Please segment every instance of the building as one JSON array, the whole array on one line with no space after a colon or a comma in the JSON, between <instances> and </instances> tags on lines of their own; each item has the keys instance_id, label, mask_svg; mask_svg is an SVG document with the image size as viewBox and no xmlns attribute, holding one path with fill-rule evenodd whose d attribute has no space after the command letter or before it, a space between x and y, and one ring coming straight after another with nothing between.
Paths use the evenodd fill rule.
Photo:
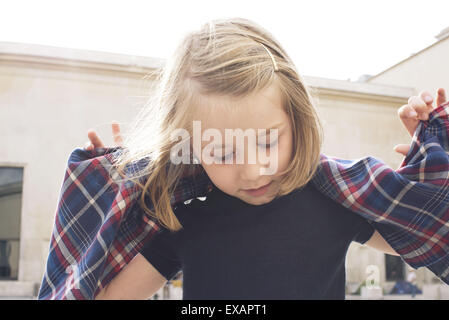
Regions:
<instances>
[{"instance_id":1,"label":"building","mask_svg":"<svg viewBox=\"0 0 449 320\"><path fill-rule=\"evenodd\" d=\"M0 42L0 156L0 297L32 298L36 296L44 271L58 198L68 157L72 150L83 145L87 140L86 131L93 127L104 140L106 145L112 145L110 126L112 120L120 121L123 132L151 93L150 86L156 79L150 74L163 65L164 61L151 58L37 45ZM304 78L310 88L325 129L324 153L343 158L356 158L371 155L382 159L393 168L398 167L403 157L392 150L395 144L410 142L410 138L397 117L397 109L407 102L408 98L422 88L421 83L410 83L393 80L402 78L402 65L396 73L393 69L370 78L365 82L355 82L309 77ZM378 266L381 285L392 286L391 270L403 270L399 277L405 277L407 272L399 262L375 250L353 243L347 257L347 281L353 286L364 282L368 265ZM422 285L432 283L434 277L427 270L418 270L418 283ZM446 37L433 46L439 50L449 50L449 41ZM437 85L449 87L441 81ZM415 54L418 59L425 54ZM416 62L417 71L421 63Z\"/></svg>"},{"instance_id":2,"label":"building","mask_svg":"<svg viewBox=\"0 0 449 320\"><path fill-rule=\"evenodd\" d=\"M449 72L449 66L447 63L447 58L449 54L449 27L448 27L435 36L436 40L433 44L412 55L380 73L371 77L366 80L367 83L390 85L397 85L399 86L413 88L417 93L422 90L427 90L434 93L440 86L449 90L449 80L447 76Z\"/></svg>"}]
</instances>

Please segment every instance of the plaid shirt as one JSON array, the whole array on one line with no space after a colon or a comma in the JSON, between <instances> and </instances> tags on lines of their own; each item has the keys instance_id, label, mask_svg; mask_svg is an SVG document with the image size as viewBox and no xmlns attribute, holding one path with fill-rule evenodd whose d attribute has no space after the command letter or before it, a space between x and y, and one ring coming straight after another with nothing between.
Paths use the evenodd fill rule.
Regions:
<instances>
[{"instance_id":1,"label":"plaid shirt","mask_svg":"<svg viewBox=\"0 0 449 320\"><path fill-rule=\"evenodd\" d=\"M421 121L414 135L411 149L397 170L393 170L380 160L372 157L348 160L322 155L317 172L311 182L324 194L368 220L400 255L404 261L414 268L426 267L443 281L449 283L449 104L445 103L432 111L428 121ZM109 176L109 169L116 154L122 151L121 147L111 148L98 148L92 151L77 148L70 155L58 203L47 263L39 293L38 299L93 299L135 256L160 228L157 222L145 214L138 203L141 191L130 181L117 185ZM201 173L192 178L183 177L172 198L172 205L197 197L205 196L214 186L205 173Z\"/></svg>"}]
</instances>

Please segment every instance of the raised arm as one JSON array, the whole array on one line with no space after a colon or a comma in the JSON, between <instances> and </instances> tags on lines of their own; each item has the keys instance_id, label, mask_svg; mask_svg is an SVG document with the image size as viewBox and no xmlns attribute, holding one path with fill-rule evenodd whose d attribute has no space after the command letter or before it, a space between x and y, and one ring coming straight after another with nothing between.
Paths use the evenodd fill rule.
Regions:
<instances>
[{"instance_id":1,"label":"raised arm","mask_svg":"<svg viewBox=\"0 0 449 320\"><path fill-rule=\"evenodd\" d=\"M410 97L407 104L402 106L398 111L398 115L404 126L412 137L418 125L420 120L428 120L429 114L434 108L433 103L434 103L434 99L430 93L426 91L422 91L419 95ZM391 255L399 255L382 236L378 231L375 231L370 239L363 244L365 245ZM436 107L446 102L446 98L445 89L439 88L436 93ZM395 151L406 156L410 148L410 144L401 144L394 147Z\"/></svg>"}]
</instances>

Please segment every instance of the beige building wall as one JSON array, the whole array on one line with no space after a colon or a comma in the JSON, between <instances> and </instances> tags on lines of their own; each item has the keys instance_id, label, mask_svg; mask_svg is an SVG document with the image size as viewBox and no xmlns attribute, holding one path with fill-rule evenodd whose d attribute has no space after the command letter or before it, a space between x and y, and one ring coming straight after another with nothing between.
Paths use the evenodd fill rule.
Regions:
<instances>
[{"instance_id":1,"label":"beige building wall","mask_svg":"<svg viewBox=\"0 0 449 320\"><path fill-rule=\"evenodd\" d=\"M59 193L64 175L68 157L72 150L83 145L88 139L86 133L89 128L95 128L108 145L112 145L110 122L115 119L121 122L124 129L138 111L148 93L145 89L152 79L144 79L145 75L161 65L162 61L154 59L22 44L0 43L0 166L24 166L20 235L20 257L17 283L0 282L0 293L9 291L1 286L15 286L11 291L21 295L28 295L32 287L40 284L44 271Z\"/></svg>"},{"instance_id":2,"label":"beige building wall","mask_svg":"<svg viewBox=\"0 0 449 320\"><path fill-rule=\"evenodd\" d=\"M306 77L305 81L311 88L311 92L317 106L324 130L324 141L323 152L327 155L350 159L354 159L370 155L381 159L391 167L397 168L402 160L402 156L392 150L397 143L410 143L410 137L402 125L397 115L397 110L406 103L409 96L413 94L412 89L399 87L318 78Z\"/></svg>"},{"instance_id":3,"label":"beige building wall","mask_svg":"<svg viewBox=\"0 0 449 320\"><path fill-rule=\"evenodd\" d=\"M162 65L164 61L141 57L40 46L10 43L0 43L0 146L0 166L16 166L24 168L23 192L21 200L20 253L18 281L0 282L0 295L24 296L36 291L42 280L59 193L69 153L75 148L82 146L87 139L86 133L89 128L95 128L107 145L112 145L110 122L115 119L120 122L124 131L141 107L149 94L148 87L153 80L147 75ZM306 83L310 85L325 131L324 152L329 155L346 158L357 158L370 155L383 159L395 169L403 159L391 149L398 143L408 143L410 139L397 118L397 110L413 94L413 89L382 85L306 77ZM355 282L365 279L365 265L377 264L383 273L383 254L355 243L348 254L348 281Z\"/></svg>"}]
</instances>

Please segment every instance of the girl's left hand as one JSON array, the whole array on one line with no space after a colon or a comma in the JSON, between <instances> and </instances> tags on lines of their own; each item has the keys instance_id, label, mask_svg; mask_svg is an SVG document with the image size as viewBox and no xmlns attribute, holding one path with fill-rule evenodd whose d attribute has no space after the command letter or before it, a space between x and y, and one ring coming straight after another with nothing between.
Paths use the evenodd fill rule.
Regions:
<instances>
[{"instance_id":1,"label":"girl's left hand","mask_svg":"<svg viewBox=\"0 0 449 320\"><path fill-rule=\"evenodd\" d=\"M104 145L102 141L94 129L89 129L87 134L89 139L89 141L84 145L84 149L87 150L92 150L96 148L104 148ZM123 142L123 139L120 131L120 127L118 122L114 121L113 120L111 124L113 137L115 145L116 146L122 146Z\"/></svg>"},{"instance_id":2,"label":"girl's left hand","mask_svg":"<svg viewBox=\"0 0 449 320\"><path fill-rule=\"evenodd\" d=\"M404 126L412 137L418 125L420 120L428 120L429 113L434 110L433 102L434 100L431 94L427 91L423 91L417 96L413 96L408 99L408 104L404 105L398 110L398 114ZM446 96L444 88L439 88L437 91L436 107L446 102ZM406 156L411 146L407 144L399 144L394 147L395 151L405 156Z\"/></svg>"}]
</instances>

